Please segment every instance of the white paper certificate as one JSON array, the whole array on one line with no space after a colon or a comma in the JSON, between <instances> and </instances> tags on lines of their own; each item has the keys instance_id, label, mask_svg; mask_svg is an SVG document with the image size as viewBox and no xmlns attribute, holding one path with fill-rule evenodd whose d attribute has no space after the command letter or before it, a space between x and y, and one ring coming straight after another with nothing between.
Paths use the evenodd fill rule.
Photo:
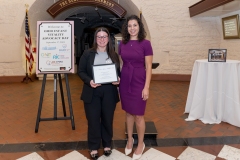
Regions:
<instances>
[{"instance_id":1,"label":"white paper certificate","mask_svg":"<svg viewBox=\"0 0 240 160\"><path fill-rule=\"evenodd\" d=\"M103 65L93 65L93 73L94 83L101 84L116 82L118 81L118 78L116 69L116 65L114 64L105 64Z\"/></svg>"}]
</instances>

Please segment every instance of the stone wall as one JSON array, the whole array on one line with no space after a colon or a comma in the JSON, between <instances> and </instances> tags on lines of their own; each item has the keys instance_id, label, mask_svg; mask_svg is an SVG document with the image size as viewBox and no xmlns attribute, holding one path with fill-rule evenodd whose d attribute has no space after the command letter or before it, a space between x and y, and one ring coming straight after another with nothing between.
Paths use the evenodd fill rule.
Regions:
<instances>
[{"instance_id":1,"label":"stone wall","mask_svg":"<svg viewBox=\"0 0 240 160\"><path fill-rule=\"evenodd\" d=\"M239 15L240 15L240 11L235 11L237 12L231 12L231 13L220 16L218 22L218 29L221 35L220 42L220 48L228 49L227 50L227 59L240 60L240 49L239 45L240 41L239 39L225 39L223 38L222 23L222 18L238 14Z\"/></svg>"},{"instance_id":2,"label":"stone wall","mask_svg":"<svg viewBox=\"0 0 240 160\"><path fill-rule=\"evenodd\" d=\"M222 34L219 30L219 17L196 17L190 18L189 13L188 7L194 4L200 0L184 0L178 1L160 0L162 1L156 0L147 1L143 0L133 0L136 5L140 8L142 8L143 14L149 29L151 36L151 41L153 46L154 52L154 62L160 62L161 66L155 70L153 70L153 73L158 74L191 74L193 64L196 59L206 59L208 54L208 48L220 48L221 34Z\"/></svg>"},{"instance_id":3,"label":"stone wall","mask_svg":"<svg viewBox=\"0 0 240 160\"><path fill-rule=\"evenodd\" d=\"M162 65L153 71L154 74L189 74L190 76L195 59L206 59L209 48L228 48L228 59L240 59L239 51L240 47L238 47L239 39L231 40L223 40L222 31L221 18L227 15L216 17L198 17L198 16L190 18L188 7L198 2L200 0L183 0L179 1L173 0L122 0L119 4L127 6L126 8L130 13L137 14L138 9L141 9L145 25L148 32L148 39L150 39L154 50L154 62L158 62ZM36 42L36 20L51 20L51 18L46 11L47 8L54 3L52 0L26 0L22 1L16 0L4 0L0 7L0 49L1 47L0 56L0 76L8 76L25 75L24 25L25 9L25 4L29 4L30 9L33 5L35 10L30 10L30 24L34 47ZM238 12L231 13L228 15L240 14L239 10Z\"/></svg>"}]
</instances>

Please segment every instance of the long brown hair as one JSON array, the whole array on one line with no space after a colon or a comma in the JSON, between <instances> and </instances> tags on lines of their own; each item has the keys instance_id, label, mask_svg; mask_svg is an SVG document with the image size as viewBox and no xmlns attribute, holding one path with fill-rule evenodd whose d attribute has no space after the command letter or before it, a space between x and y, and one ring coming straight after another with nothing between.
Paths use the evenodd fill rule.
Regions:
<instances>
[{"instance_id":1,"label":"long brown hair","mask_svg":"<svg viewBox=\"0 0 240 160\"><path fill-rule=\"evenodd\" d=\"M130 39L130 35L128 31L128 22L131 20L136 20L139 26L138 41L141 41L145 39L146 38L146 34L143 23L142 22L139 17L135 15L132 15L128 17L127 18L124 23L122 27L122 41L125 45Z\"/></svg>"},{"instance_id":2,"label":"long brown hair","mask_svg":"<svg viewBox=\"0 0 240 160\"><path fill-rule=\"evenodd\" d=\"M97 33L101 31L105 32L106 34L107 32L109 42L108 43L106 49L108 55L108 59L110 57L113 62L114 63L118 66L116 67L120 67L120 62L119 57L115 51L114 50L112 42L110 35L110 34L107 28L103 27L99 27L101 28L97 28L96 32L95 30L93 45L92 49L96 51L97 51L98 45L96 40L97 38Z\"/></svg>"}]
</instances>

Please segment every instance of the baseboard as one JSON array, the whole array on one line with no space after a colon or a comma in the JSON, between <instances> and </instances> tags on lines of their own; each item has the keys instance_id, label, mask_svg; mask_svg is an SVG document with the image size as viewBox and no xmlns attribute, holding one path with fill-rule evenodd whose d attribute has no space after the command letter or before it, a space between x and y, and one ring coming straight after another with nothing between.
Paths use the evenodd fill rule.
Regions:
<instances>
[{"instance_id":1,"label":"baseboard","mask_svg":"<svg viewBox=\"0 0 240 160\"><path fill-rule=\"evenodd\" d=\"M154 80L171 81L190 81L191 77L191 75L179 74L152 74L152 78L150 79ZM25 76L3 76L1 77L0 75L0 83L7 83L22 82ZM29 77L33 80L37 80L36 74L33 74Z\"/></svg>"},{"instance_id":2,"label":"baseboard","mask_svg":"<svg viewBox=\"0 0 240 160\"><path fill-rule=\"evenodd\" d=\"M24 82L23 81L25 77L26 76L0 76L0 83L14 83L18 82L21 83L21 82L26 83L26 81ZM37 79L36 76L35 72L34 74L33 74L29 76L33 81Z\"/></svg>"},{"instance_id":3,"label":"baseboard","mask_svg":"<svg viewBox=\"0 0 240 160\"><path fill-rule=\"evenodd\" d=\"M179 74L152 74L151 80L155 80L168 81L190 81L191 79L191 75Z\"/></svg>"}]
</instances>

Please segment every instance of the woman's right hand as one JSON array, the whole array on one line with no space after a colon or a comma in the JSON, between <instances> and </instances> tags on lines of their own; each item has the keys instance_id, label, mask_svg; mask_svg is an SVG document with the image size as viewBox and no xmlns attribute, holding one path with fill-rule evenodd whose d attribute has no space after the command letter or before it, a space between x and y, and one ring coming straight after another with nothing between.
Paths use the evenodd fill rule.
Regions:
<instances>
[{"instance_id":1,"label":"woman's right hand","mask_svg":"<svg viewBox=\"0 0 240 160\"><path fill-rule=\"evenodd\" d=\"M95 87L101 86L101 84L97 84L93 82L93 79L92 81L91 79L90 84L92 88L97 88Z\"/></svg>"}]
</instances>

